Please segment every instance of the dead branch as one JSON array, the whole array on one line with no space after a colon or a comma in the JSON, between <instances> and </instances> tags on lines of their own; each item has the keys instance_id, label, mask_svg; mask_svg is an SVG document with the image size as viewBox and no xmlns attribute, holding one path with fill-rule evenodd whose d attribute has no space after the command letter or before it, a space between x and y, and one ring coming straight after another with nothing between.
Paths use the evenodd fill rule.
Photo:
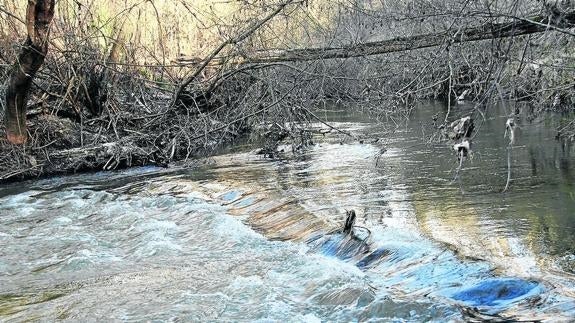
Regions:
<instances>
[{"instance_id":1,"label":"dead branch","mask_svg":"<svg viewBox=\"0 0 575 323\"><path fill-rule=\"evenodd\" d=\"M284 8L290 4L291 4L296 0L288 0L280 5L271 13L236 37L227 40L221 44L209 54L202 64L202 65L198 67L194 73L178 86L177 90L174 94L173 99L170 105L172 108L176 105L184 89L194 81L210 63L221 51L229 45L238 43L242 41L248 37L256 31L267 22L280 13Z\"/></svg>"}]
</instances>

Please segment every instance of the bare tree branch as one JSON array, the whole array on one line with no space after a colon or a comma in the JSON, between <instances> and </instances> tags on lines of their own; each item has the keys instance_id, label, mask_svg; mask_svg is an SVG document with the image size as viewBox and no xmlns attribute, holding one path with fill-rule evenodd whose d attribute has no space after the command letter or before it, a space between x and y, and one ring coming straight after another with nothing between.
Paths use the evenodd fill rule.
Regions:
<instances>
[{"instance_id":1,"label":"bare tree branch","mask_svg":"<svg viewBox=\"0 0 575 323\"><path fill-rule=\"evenodd\" d=\"M197 68L197 70L179 86L174 95L170 106L173 107L176 105L178 100L184 89L196 79L201 73L220 52L226 47L231 44L239 43L248 37L256 31L267 22L278 14L287 6L295 2L295 0L289 0L279 5L273 12L272 12L264 18L258 22L236 37L228 40L219 45L216 49L214 49L210 55L206 58L201 66Z\"/></svg>"}]
</instances>

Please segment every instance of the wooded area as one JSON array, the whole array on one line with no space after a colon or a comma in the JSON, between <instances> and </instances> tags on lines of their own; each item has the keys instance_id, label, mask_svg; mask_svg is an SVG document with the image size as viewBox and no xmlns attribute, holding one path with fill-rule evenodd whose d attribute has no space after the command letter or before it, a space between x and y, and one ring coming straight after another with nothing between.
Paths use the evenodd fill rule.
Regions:
<instances>
[{"instance_id":1,"label":"wooded area","mask_svg":"<svg viewBox=\"0 0 575 323\"><path fill-rule=\"evenodd\" d=\"M422 0L381 2L365 0L345 1L239 1L233 4L223 4L206 1L179 1L172 4L143 1L110 2L107 6L93 1L71 1L29 0L26 8L12 1L4 0L0 5L0 32L3 36L0 73L7 82L0 92L5 123L0 129L6 139L0 142L0 180L11 180L49 174L153 164L162 165L207 154L241 136L262 137L265 146L275 147L280 137L297 146L305 145L309 138L306 125L319 119L309 110L336 101L366 105L378 116L405 115L420 99L445 99L447 107L446 123L458 117L452 108L457 99L475 102L478 110L494 100L506 99L526 102L536 111L572 109L575 99L573 94L575 62L573 47L575 8L572 1L509 1L487 2ZM573 138L575 127L573 121L558 130L558 134ZM21 42L22 31L29 35L21 47L14 46Z\"/></svg>"}]
</instances>

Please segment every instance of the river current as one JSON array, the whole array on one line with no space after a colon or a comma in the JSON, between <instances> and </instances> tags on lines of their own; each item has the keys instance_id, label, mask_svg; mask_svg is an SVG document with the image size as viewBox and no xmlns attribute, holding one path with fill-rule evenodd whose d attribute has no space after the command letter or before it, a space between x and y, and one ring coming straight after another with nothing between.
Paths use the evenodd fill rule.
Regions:
<instances>
[{"instance_id":1,"label":"river current","mask_svg":"<svg viewBox=\"0 0 575 323\"><path fill-rule=\"evenodd\" d=\"M508 112L505 106L493 108L475 121L478 129L472 153L455 179L458 161L449 144L435 140L434 114L444 112L440 106L432 104L414 111L409 121L377 121L366 112L318 111L318 115L337 127L353 133L356 140L334 132L314 138L315 144L305 151L272 160L256 155L249 144L232 152L224 152L198 167L144 168L61 177L0 186L0 321L48 320L89 321L282 321L305 322L340 321L437 321L526 320L571 321L575 316L575 186L573 145L555 138L554 126L561 121L561 115L534 118L523 112L518 118L517 140L511 152L511 180L509 190L503 193L508 172L508 139L503 138ZM352 237L341 232L347 209L358 213Z\"/></svg>"}]
</instances>

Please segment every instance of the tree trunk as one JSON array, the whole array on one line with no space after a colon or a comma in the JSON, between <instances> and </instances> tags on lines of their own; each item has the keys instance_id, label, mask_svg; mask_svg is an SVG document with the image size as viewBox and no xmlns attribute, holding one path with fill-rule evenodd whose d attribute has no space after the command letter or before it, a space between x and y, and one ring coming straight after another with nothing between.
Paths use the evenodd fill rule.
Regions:
<instances>
[{"instance_id":1,"label":"tree trunk","mask_svg":"<svg viewBox=\"0 0 575 323\"><path fill-rule=\"evenodd\" d=\"M569 29L562 29L563 27L570 28L575 24L575 11L568 11L559 18L547 16L539 16L526 18L510 17L511 21L497 23L493 23L436 33L417 35L406 37L401 37L379 41L368 42L339 47L327 47L303 48L284 50L273 50L257 52L233 59L229 57L214 57L210 59L209 64L214 66L233 63L238 64L255 64L319 60L339 58L345 58L360 57L420 49L456 43L460 43L491 39L513 37L554 30L574 35ZM206 61L198 61L192 58L187 60L185 57L178 60L181 64L189 64L196 65Z\"/></svg>"},{"instance_id":2,"label":"tree trunk","mask_svg":"<svg viewBox=\"0 0 575 323\"><path fill-rule=\"evenodd\" d=\"M26 110L29 91L31 87L33 78L36 73L43 63L48 50L50 24L54 14L55 0L29 0L26 15L26 24L28 35L27 39L23 45L17 62L14 64L6 93L6 103L5 120L7 137L8 141L14 144L23 144L27 141L26 120Z\"/></svg>"}]
</instances>

